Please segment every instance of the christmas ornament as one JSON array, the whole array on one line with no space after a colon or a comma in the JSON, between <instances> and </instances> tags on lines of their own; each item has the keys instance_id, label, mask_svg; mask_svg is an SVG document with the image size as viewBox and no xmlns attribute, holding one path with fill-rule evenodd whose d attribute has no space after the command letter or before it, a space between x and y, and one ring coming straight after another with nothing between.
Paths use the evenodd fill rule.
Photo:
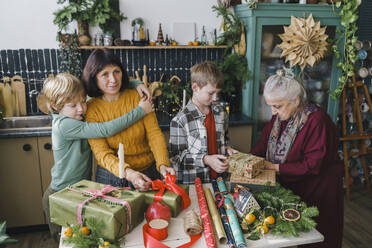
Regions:
<instances>
[{"instance_id":1,"label":"christmas ornament","mask_svg":"<svg viewBox=\"0 0 372 248\"><path fill-rule=\"evenodd\" d=\"M149 222L154 219L161 219L165 220L169 222L171 218L171 212L170 208L166 205L162 203L158 202L153 202L149 207L146 212L145 217L147 221L148 222Z\"/></svg>"},{"instance_id":2,"label":"christmas ornament","mask_svg":"<svg viewBox=\"0 0 372 248\"><path fill-rule=\"evenodd\" d=\"M311 13L307 19L303 18L297 18L291 15L291 22L290 26L284 26L284 33L279 35L283 42L278 46L283 50L281 56L282 57L286 56L285 62L290 61L290 68L298 64L302 71L306 65L314 66L315 63L319 61L323 57L328 44L325 40L329 37L325 33L326 27L320 28L320 22L315 22Z\"/></svg>"},{"instance_id":3,"label":"christmas ornament","mask_svg":"<svg viewBox=\"0 0 372 248\"><path fill-rule=\"evenodd\" d=\"M291 222L295 222L299 220L301 216L300 212L295 209L287 209L282 212L283 219L284 219Z\"/></svg>"},{"instance_id":4,"label":"christmas ornament","mask_svg":"<svg viewBox=\"0 0 372 248\"><path fill-rule=\"evenodd\" d=\"M162 45L162 44L164 41L163 34L162 30L161 23L159 23L159 28L158 32L157 41L158 45Z\"/></svg>"}]
</instances>

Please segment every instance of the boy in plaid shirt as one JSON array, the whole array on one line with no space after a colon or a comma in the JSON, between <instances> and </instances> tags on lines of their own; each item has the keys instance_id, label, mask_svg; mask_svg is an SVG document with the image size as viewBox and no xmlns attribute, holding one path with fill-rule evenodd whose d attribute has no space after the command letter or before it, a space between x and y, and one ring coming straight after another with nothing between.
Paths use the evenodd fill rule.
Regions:
<instances>
[{"instance_id":1,"label":"boy in plaid shirt","mask_svg":"<svg viewBox=\"0 0 372 248\"><path fill-rule=\"evenodd\" d=\"M223 107L216 102L218 93L221 91L223 84L223 74L214 63L207 61L196 65L191 68L191 85L193 92L192 97L183 110L178 113L172 120L170 124L170 159L177 173L177 182L184 184L193 184L196 177L199 177L203 183L211 182L211 178L217 178L218 174L225 172L228 168L227 159L226 155L239 152L230 147L228 136L228 115Z\"/></svg>"}]
</instances>

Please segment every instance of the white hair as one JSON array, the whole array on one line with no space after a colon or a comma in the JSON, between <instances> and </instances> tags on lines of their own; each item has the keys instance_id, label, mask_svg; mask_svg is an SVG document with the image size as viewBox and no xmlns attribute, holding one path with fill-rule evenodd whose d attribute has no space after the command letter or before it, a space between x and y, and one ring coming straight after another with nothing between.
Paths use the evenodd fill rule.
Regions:
<instances>
[{"instance_id":1,"label":"white hair","mask_svg":"<svg viewBox=\"0 0 372 248\"><path fill-rule=\"evenodd\" d=\"M302 84L301 84L296 80L285 77L281 75L273 75L268 78L265 84L263 95L265 99L272 100L281 100L286 99L290 101L295 100L298 96L300 99L300 104L304 107L307 103L307 95L305 90Z\"/></svg>"}]
</instances>

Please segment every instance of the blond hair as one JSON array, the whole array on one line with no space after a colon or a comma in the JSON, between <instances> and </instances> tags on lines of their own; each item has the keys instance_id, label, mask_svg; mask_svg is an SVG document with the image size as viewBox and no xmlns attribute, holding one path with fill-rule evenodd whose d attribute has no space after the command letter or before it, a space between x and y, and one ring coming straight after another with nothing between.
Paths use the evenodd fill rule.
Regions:
<instances>
[{"instance_id":1,"label":"blond hair","mask_svg":"<svg viewBox=\"0 0 372 248\"><path fill-rule=\"evenodd\" d=\"M219 89L222 89L224 80L223 74L219 69L215 63L208 61L206 61L195 65L190 69L191 73L191 83L195 83L201 88L208 84L210 84L214 86Z\"/></svg>"},{"instance_id":2,"label":"blond hair","mask_svg":"<svg viewBox=\"0 0 372 248\"><path fill-rule=\"evenodd\" d=\"M59 112L67 102L70 102L77 97L82 97L82 98L86 96L85 89L83 83L79 79L72 75L67 73L59 73L54 77L46 79L43 84L42 94L44 95L47 101L47 107L50 112L59 113Z\"/></svg>"}]
</instances>

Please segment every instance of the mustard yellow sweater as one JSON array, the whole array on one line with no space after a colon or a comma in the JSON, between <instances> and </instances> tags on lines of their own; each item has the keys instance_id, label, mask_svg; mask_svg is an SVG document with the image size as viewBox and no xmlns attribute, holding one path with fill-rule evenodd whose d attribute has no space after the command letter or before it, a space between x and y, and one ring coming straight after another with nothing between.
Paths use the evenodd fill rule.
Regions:
<instances>
[{"instance_id":1,"label":"mustard yellow sweater","mask_svg":"<svg viewBox=\"0 0 372 248\"><path fill-rule=\"evenodd\" d=\"M159 127L155 113L150 113L133 125L111 137L106 138L92 139L88 140L98 164L117 176L119 176L119 160L117 155L119 143L124 143L125 168L128 167L137 171L142 171L150 167L156 161L157 171L162 164L170 167L168 154L164 137ZM117 118L124 114L129 112L138 105L140 98L136 90L126 89L121 94L118 100L113 102L106 102L99 98L94 98L89 101L87 113L87 122L105 122Z\"/></svg>"}]
</instances>

